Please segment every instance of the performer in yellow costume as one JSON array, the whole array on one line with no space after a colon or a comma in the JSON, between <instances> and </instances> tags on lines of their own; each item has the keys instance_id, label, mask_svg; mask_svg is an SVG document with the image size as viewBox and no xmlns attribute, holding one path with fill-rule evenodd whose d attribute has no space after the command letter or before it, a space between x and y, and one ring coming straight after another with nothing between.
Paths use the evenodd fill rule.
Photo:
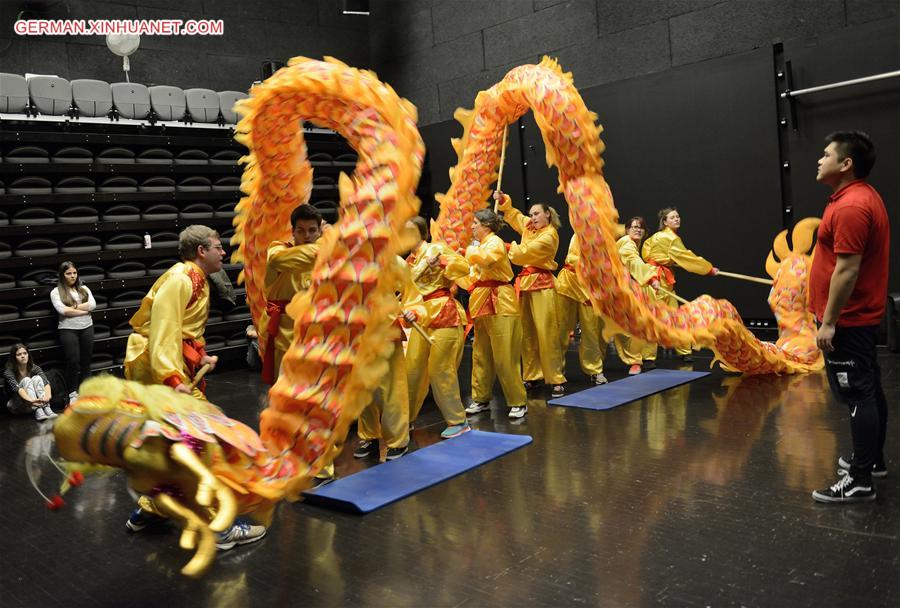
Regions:
<instances>
[{"instance_id":1,"label":"performer in yellow costume","mask_svg":"<svg viewBox=\"0 0 900 608\"><path fill-rule=\"evenodd\" d=\"M197 371L206 364L214 368L218 357L206 355L204 335L209 309L209 288L206 276L220 270L225 253L217 232L205 226L193 225L184 229L179 236L179 252L182 262L177 263L157 279L129 322L134 330L129 336L124 365L126 378L146 384L166 384L178 391L204 399L205 380L194 387L190 385Z\"/></svg>"},{"instance_id":2,"label":"performer in yellow costume","mask_svg":"<svg viewBox=\"0 0 900 608\"><path fill-rule=\"evenodd\" d=\"M287 314L285 309L295 295L306 290L311 283L311 274L319 248L316 242L321 235L322 215L312 205L302 204L291 213L292 241L272 241L268 249L265 282L267 305L260 322L260 343L263 359L262 377L264 382L272 385L278 377L281 361L293 338L294 320Z\"/></svg>"},{"instance_id":3,"label":"performer in yellow costume","mask_svg":"<svg viewBox=\"0 0 900 608\"><path fill-rule=\"evenodd\" d=\"M677 233L681 225L680 215L675 207L666 207L659 212L659 231L645 241L642 248L642 256L645 261L662 269L663 288L674 295L675 277L671 267L677 266L694 274L715 276L719 271L710 262L687 249ZM676 298L658 291L657 298L668 303L672 307L678 307ZM675 350L686 363L692 361L691 349L679 348Z\"/></svg>"},{"instance_id":4,"label":"performer in yellow costume","mask_svg":"<svg viewBox=\"0 0 900 608\"><path fill-rule=\"evenodd\" d=\"M510 196L496 191L494 197L507 223L522 236L521 243L511 243L508 253L511 263L523 267L516 279L516 292L520 299L521 319L523 335L523 378L527 388L535 388L542 382L552 385L552 394L555 398L564 394L566 379L563 373L562 353L559 348L559 325L553 272L558 266L554 259L559 245L558 228L561 222L555 210L543 203L534 204L530 209L528 218L512 206Z\"/></svg>"},{"instance_id":5,"label":"performer in yellow costume","mask_svg":"<svg viewBox=\"0 0 900 608\"><path fill-rule=\"evenodd\" d=\"M360 441L353 457L364 458L372 454L379 454L379 439L386 443L386 460L392 460L407 454L409 441L409 392L407 378L407 367L402 345L403 332L399 328L399 316L408 322L418 321L426 317L426 310L422 296L413 282L408 267L402 258L395 257L395 270L398 278L394 289L398 294L398 308L393 320L397 323L399 335L393 344L388 363L388 370L376 391L372 402L364 409L359 418L357 433Z\"/></svg>"},{"instance_id":6,"label":"performer in yellow costume","mask_svg":"<svg viewBox=\"0 0 900 608\"><path fill-rule=\"evenodd\" d=\"M506 400L509 418L522 418L527 412L525 389L523 385L520 365L522 344L522 329L517 298L512 284L513 273L504 241L494 233L502 228L502 220L491 210L483 209L474 213L473 232L475 242L466 249L465 257L470 266L469 276L459 282L470 291L469 312L475 331L472 349L472 402L466 409L467 415L489 410L495 378L499 379Z\"/></svg>"},{"instance_id":7,"label":"performer in yellow costume","mask_svg":"<svg viewBox=\"0 0 900 608\"><path fill-rule=\"evenodd\" d=\"M458 370L462 357L464 342L465 311L453 294L455 288L454 281L468 275L469 267L466 261L443 243L426 243L427 225L424 218L417 216L405 224L407 231L418 240L407 260L413 281L424 299L425 314L420 323L434 343L430 344L418 331L410 333L406 354L411 423L418 417L430 385L433 397L448 426L441 434L441 438L451 438L470 430L460 395Z\"/></svg>"},{"instance_id":8,"label":"performer in yellow costume","mask_svg":"<svg viewBox=\"0 0 900 608\"><path fill-rule=\"evenodd\" d=\"M569 336L577 320L581 327L581 333L579 347L579 360L583 372L588 375L593 383L599 385L606 384L607 380L603 373L603 367L606 350L606 345L602 338L604 319L594 312L587 295L577 276L575 267L580 257L580 248L578 236L574 235L571 240L564 265L556 277L557 304L560 348L560 355L564 372L566 354L569 344Z\"/></svg>"},{"instance_id":9,"label":"performer in yellow costume","mask_svg":"<svg viewBox=\"0 0 900 608\"><path fill-rule=\"evenodd\" d=\"M638 249L646 233L646 225L642 216L631 217L626 226L626 234L617 241L618 254L633 279L639 283L648 297L657 298L656 289L658 289L660 276L663 272L660 267L645 263L641 257ZM626 334L616 334L614 341L619 358L629 367L629 375L638 375L645 368L654 369L657 352L657 345Z\"/></svg>"}]
</instances>

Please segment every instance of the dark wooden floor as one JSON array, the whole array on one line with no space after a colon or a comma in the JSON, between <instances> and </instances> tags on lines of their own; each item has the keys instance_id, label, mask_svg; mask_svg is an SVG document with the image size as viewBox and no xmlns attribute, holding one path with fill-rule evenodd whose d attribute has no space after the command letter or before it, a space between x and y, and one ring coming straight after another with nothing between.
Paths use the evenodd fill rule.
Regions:
<instances>
[{"instance_id":1,"label":"dark wooden floor","mask_svg":"<svg viewBox=\"0 0 900 608\"><path fill-rule=\"evenodd\" d=\"M604 413L551 407L539 396L530 400L528 417L511 423L501 408L475 419L480 430L532 434L533 445L367 516L343 515L302 504L282 504L269 535L263 542L220 554L213 571L202 581L189 581L177 573L190 555L177 547L177 531L132 535L123 526L133 504L120 475L91 479L67 496L68 506L58 514L46 510L26 479L26 455L50 447L35 420L0 418L0 606L199 606L652 606L900 606L900 449L895 431L886 450L890 476L877 484L878 501L860 506L824 506L812 503L810 491L835 481L837 457L849 449L848 413L827 395L822 374L776 378L729 377L718 374ZM260 399L256 376L241 370L212 376L209 395L231 415L255 425ZM896 426L900 393L900 357L885 353L881 358L891 415ZM412 440L420 448L437 441L443 426L434 407L428 404ZM366 465L349 457L353 441L338 461L338 473L346 476ZM58 477L45 461L40 485L49 492L58 486ZM624 376L624 367L613 356L608 363L610 380ZM695 368L704 369L710 360L697 359Z\"/></svg>"}]
</instances>

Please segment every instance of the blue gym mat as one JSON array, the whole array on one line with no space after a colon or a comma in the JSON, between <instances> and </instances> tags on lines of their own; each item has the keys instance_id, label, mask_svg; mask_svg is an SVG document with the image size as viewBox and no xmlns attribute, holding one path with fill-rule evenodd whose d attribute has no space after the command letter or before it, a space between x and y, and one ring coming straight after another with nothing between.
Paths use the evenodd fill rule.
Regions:
<instances>
[{"instance_id":1,"label":"blue gym mat","mask_svg":"<svg viewBox=\"0 0 900 608\"><path fill-rule=\"evenodd\" d=\"M410 453L398 459L381 464L304 493L305 501L315 505L362 514L368 513L451 478L527 445L533 441L532 436L485 432L472 430L464 434Z\"/></svg>"},{"instance_id":2,"label":"blue gym mat","mask_svg":"<svg viewBox=\"0 0 900 608\"><path fill-rule=\"evenodd\" d=\"M709 375L709 372L702 372L656 369L607 384L595 387L548 401L549 405L565 406L596 410L607 410Z\"/></svg>"}]
</instances>

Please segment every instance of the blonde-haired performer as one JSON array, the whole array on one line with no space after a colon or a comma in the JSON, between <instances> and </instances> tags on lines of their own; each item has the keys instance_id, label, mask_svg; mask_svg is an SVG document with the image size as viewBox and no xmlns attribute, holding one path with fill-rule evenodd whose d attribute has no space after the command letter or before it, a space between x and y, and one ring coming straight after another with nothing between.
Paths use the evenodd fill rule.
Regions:
<instances>
[{"instance_id":1,"label":"blonde-haired performer","mask_svg":"<svg viewBox=\"0 0 900 608\"><path fill-rule=\"evenodd\" d=\"M514 276L503 240L495 234L502 226L502 221L490 208L476 211L473 223L474 242L466 250L465 257L470 266L469 277L459 283L470 290L469 314L472 319L475 334L472 349L472 402L466 409L467 415L489 410L495 378L499 379L505 397L509 418L522 418L527 412L525 389L523 385L520 365L522 344L522 329L515 291L510 282Z\"/></svg>"},{"instance_id":2,"label":"blonde-haired performer","mask_svg":"<svg viewBox=\"0 0 900 608\"><path fill-rule=\"evenodd\" d=\"M557 303L561 360L565 371L565 358L569 343L569 335L577 320L582 328L579 346L579 360L583 372L588 375L593 383L599 385L606 384L607 380L603 373L603 367L606 350L602 337L604 322L603 318L595 313L587 295L576 273L575 266L580 260L580 246L578 236L574 234L570 242L565 263L556 278Z\"/></svg>"},{"instance_id":3,"label":"blonde-haired performer","mask_svg":"<svg viewBox=\"0 0 900 608\"><path fill-rule=\"evenodd\" d=\"M126 378L146 384L165 384L179 391L204 400L205 380L192 387L192 380L201 367L207 364L213 369L218 357L206 355L204 334L209 312L209 287L206 276L221 269L225 253L216 230L200 225L190 225L180 233L178 250L182 261L174 265L156 280L129 322L133 329L128 339L124 368Z\"/></svg>"},{"instance_id":4,"label":"blonde-haired performer","mask_svg":"<svg viewBox=\"0 0 900 608\"><path fill-rule=\"evenodd\" d=\"M662 269L662 282L667 291L674 295L675 278L671 266L677 266L694 274L715 276L719 271L710 262L687 249L677 233L681 226L681 220L679 212L673 207L666 207L659 212L659 231L645 241L642 248L642 256L645 261ZM657 298L676 308L678 304L673 296L660 293ZM675 350L686 363L692 361L691 350L680 348Z\"/></svg>"},{"instance_id":5,"label":"blonde-haired performer","mask_svg":"<svg viewBox=\"0 0 900 608\"><path fill-rule=\"evenodd\" d=\"M466 318L463 306L452 296L455 290L454 281L467 275L470 268L465 260L444 244L425 242L428 235L426 220L418 215L406 223L406 231L418 241L407 259L413 281L424 299L425 315L419 322L432 341L433 345L416 330L409 335L406 358L410 413L409 418L411 423L417 418L430 386L435 401L448 427L440 434L443 439L455 437L470 430L460 395L458 370L463 354Z\"/></svg>"},{"instance_id":6,"label":"blonde-haired performer","mask_svg":"<svg viewBox=\"0 0 900 608\"><path fill-rule=\"evenodd\" d=\"M523 333L523 378L527 388L534 388L542 382L552 385L552 396L557 397L564 395L566 379L563 373L562 353L559 348L559 334L556 296L553 273L558 266L554 259L559 245L558 229L560 221L556 210L543 203L531 205L528 218L512 206L511 197L498 191L493 195L506 222L522 236L521 243L510 243L508 255L512 263L523 267L516 279L516 291L520 298L521 318Z\"/></svg>"},{"instance_id":7,"label":"blonde-haired performer","mask_svg":"<svg viewBox=\"0 0 900 608\"><path fill-rule=\"evenodd\" d=\"M638 249L646 233L646 225L643 217L635 216L630 219L626 226L626 234L617 241L618 254L633 279L641 285L644 292L649 298L657 298L656 292L662 272L662 268L643 262ZM629 368L628 375L639 375L645 366L649 369L654 368L657 354L657 345L626 334L617 334L614 340L617 352L620 358Z\"/></svg>"},{"instance_id":8,"label":"blonde-haired performer","mask_svg":"<svg viewBox=\"0 0 900 608\"><path fill-rule=\"evenodd\" d=\"M409 441L409 398L406 362L402 345L403 332L399 330L399 317L404 318L407 322L418 321L426 317L426 313L423 298L412 281L408 267L402 258L394 257L394 263L398 278L393 290L400 294L394 320L398 325L398 338L394 341L388 361L388 370L375 392L373 400L363 411L359 419L357 433L360 441L353 455L356 459L380 454L379 439L386 443L386 460L392 460L407 454Z\"/></svg>"}]
</instances>

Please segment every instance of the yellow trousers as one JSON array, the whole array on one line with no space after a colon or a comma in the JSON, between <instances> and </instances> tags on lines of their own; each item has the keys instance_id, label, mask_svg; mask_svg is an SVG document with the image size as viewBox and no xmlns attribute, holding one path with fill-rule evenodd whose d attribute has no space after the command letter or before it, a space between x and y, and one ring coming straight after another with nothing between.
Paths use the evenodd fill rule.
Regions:
<instances>
[{"instance_id":1,"label":"yellow trousers","mask_svg":"<svg viewBox=\"0 0 900 608\"><path fill-rule=\"evenodd\" d=\"M520 364L522 344L522 328L520 318L516 316L491 315L474 318L474 337L472 351L472 397L475 402L486 403L491 401L495 377L499 379L508 407L520 407L526 404L526 393L523 385Z\"/></svg>"},{"instance_id":2,"label":"yellow trousers","mask_svg":"<svg viewBox=\"0 0 900 608\"><path fill-rule=\"evenodd\" d=\"M678 301L672 296L661 294L659 294L658 298L669 306L676 309L679 305ZM680 356L688 355L692 352L691 348L675 348L676 353ZM674 295L675 293L674 285L666 285L665 289Z\"/></svg>"},{"instance_id":3,"label":"yellow trousers","mask_svg":"<svg viewBox=\"0 0 900 608\"><path fill-rule=\"evenodd\" d=\"M523 376L524 381L533 381L542 379L545 383L554 385L566 383L566 379L562 371L563 366L561 353L559 347L559 336L556 294L555 289L544 289L542 290L522 292L520 298L521 319L523 342L522 346Z\"/></svg>"},{"instance_id":4,"label":"yellow trousers","mask_svg":"<svg viewBox=\"0 0 900 608\"><path fill-rule=\"evenodd\" d=\"M603 319L594 312L590 304L581 303L561 294L557 294L557 308L559 324L559 340L563 374L565 370L566 354L569 344L569 334L573 330L577 318L581 326L581 334L579 346L579 359L582 371L589 376L603 373L603 365L606 352L606 344L602 342Z\"/></svg>"},{"instance_id":5,"label":"yellow trousers","mask_svg":"<svg viewBox=\"0 0 900 608\"><path fill-rule=\"evenodd\" d=\"M615 347L618 355L622 362L630 366L635 364L640 365L645 361L655 361L657 354L657 344L648 342L635 337L624 334L617 334L614 339Z\"/></svg>"},{"instance_id":6,"label":"yellow trousers","mask_svg":"<svg viewBox=\"0 0 900 608\"><path fill-rule=\"evenodd\" d=\"M406 361L410 411L409 420L413 421L417 418L426 397L430 385L433 397L447 424L451 426L465 424L466 417L460 394L458 375L458 369L462 358L464 342L464 328L459 326L450 328L430 329L425 330L434 342L433 346L417 331L412 332L409 339L406 354Z\"/></svg>"},{"instance_id":7,"label":"yellow trousers","mask_svg":"<svg viewBox=\"0 0 900 608\"><path fill-rule=\"evenodd\" d=\"M396 341L389 362L388 372L375 392L372 402L363 410L358 422L358 437L363 440L382 439L388 448L399 448L409 444L409 400L405 359L401 343Z\"/></svg>"}]
</instances>

